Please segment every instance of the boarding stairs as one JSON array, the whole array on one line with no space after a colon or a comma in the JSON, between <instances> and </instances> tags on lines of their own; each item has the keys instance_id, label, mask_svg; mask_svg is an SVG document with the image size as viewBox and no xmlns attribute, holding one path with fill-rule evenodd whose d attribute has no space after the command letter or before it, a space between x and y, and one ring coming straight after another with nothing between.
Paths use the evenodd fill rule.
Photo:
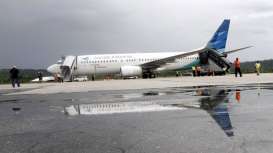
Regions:
<instances>
[{"instance_id":1,"label":"boarding stairs","mask_svg":"<svg viewBox=\"0 0 273 153\"><path fill-rule=\"evenodd\" d=\"M217 52L218 51L212 50L208 50L208 59L210 59L212 61L223 70L226 71L228 71L231 66L230 60L229 62L226 58L227 57L222 54Z\"/></svg>"},{"instance_id":2,"label":"boarding stairs","mask_svg":"<svg viewBox=\"0 0 273 153\"><path fill-rule=\"evenodd\" d=\"M63 78L63 81L70 82L68 81L72 81L73 73L77 68L77 56L66 56L63 63L60 68L61 68L61 74Z\"/></svg>"}]
</instances>

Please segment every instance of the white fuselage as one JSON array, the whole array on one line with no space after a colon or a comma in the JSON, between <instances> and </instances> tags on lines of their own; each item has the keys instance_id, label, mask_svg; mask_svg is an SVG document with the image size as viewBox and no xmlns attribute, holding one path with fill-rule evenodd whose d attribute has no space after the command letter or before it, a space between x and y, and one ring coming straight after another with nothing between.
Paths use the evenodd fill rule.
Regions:
<instances>
[{"instance_id":1,"label":"white fuselage","mask_svg":"<svg viewBox=\"0 0 273 153\"><path fill-rule=\"evenodd\" d=\"M153 77L155 72L167 70L172 70L187 69L200 64L208 66L210 71L213 67L213 71L219 69L220 71L229 69L230 65L228 61L224 59L223 52L225 48L228 32L230 21L229 19L225 19L213 35L211 39L203 47L187 52L173 52L151 53L139 53L117 54L88 55L76 56L67 56L63 58L56 64L51 65L46 69L50 72L54 74L62 74L64 79L70 81L73 75L106 74L121 74L121 76L125 76L142 75L145 79L146 75Z\"/></svg>"},{"instance_id":2,"label":"white fuselage","mask_svg":"<svg viewBox=\"0 0 273 153\"><path fill-rule=\"evenodd\" d=\"M153 61L180 54L184 53L182 52L164 52L162 53L142 53L120 54L112 54L90 55L86 55L76 56L77 60L77 67L74 72L75 75L98 74L116 74L120 73L120 70L122 66L136 66ZM199 61L199 57L197 53L196 55L188 56L183 58L177 59L174 62L166 64L157 69L156 71L170 70L174 70L186 68L189 68L190 65Z\"/></svg>"}]
</instances>

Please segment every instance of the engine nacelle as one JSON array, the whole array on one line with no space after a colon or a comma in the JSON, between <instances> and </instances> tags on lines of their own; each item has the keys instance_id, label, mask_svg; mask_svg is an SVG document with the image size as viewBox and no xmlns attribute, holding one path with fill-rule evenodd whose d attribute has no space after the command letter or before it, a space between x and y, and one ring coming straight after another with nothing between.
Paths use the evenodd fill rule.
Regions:
<instances>
[{"instance_id":1,"label":"engine nacelle","mask_svg":"<svg viewBox=\"0 0 273 153\"><path fill-rule=\"evenodd\" d=\"M139 66L122 66L120 70L121 76L124 77L138 76L142 75L142 68Z\"/></svg>"}]
</instances>

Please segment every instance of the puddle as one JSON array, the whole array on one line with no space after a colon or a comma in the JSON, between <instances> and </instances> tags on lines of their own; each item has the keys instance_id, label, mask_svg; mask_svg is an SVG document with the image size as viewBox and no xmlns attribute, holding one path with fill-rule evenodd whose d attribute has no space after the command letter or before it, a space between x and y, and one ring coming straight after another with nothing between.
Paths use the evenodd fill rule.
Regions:
<instances>
[{"instance_id":1,"label":"puddle","mask_svg":"<svg viewBox=\"0 0 273 153\"><path fill-rule=\"evenodd\" d=\"M43 99L38 101L41 103L49 102L48 101Z\"/></svg>"},{"instance_id":2,"label":"puddle","mask_svg":"<svg viewBox=\"0 0 273 153\"><path fill-rule=\"evenodd\" d=\"M132 99L145 97L154 96L158 96L173 95L177 94L182 93L182 94L189 93L193 92L195 90L183 90L179 89L181 90L175 89L170 89L166 91L150 91L139 93L129 93L117 95L114 96L117 98L127 99Z\"/></svg>"},{"instance_id":3,"label":"puddle","mask_svg":"<svg viewBox=\"0 0 273 153\"><path fill-rule=\"evenodd\" d=\"M215 121L219 126L226 134L228 136L233 136L234 134L233 129L229 115L227 104L229 101L229 96L232 90L230 89L224 89L218 88L212 87L214 88L197 88L191 91L194 96L199 96L198 101L187 102L183 102L183 99L179 102L174 103L144 102L123 102L113 103L91 104L81 104L71 105L67 107L64 107L64 113L69 116L86 115L91 115L114 114L119 113L142 112L147 112L166 111L175 110L196 109L200 109L206 111ZM149 92L139 93L135 93L123 94L122 97L124 99L138 98L146 96L153 96L164 95L164 92L150 91ZM236 95L239 101L240 90L236 90ZM188 92L183 92L186 93L191 92L188 89Z\"/></svg>"},{"instance_id":4,"label":"puddle","mask_svg":"<svg viewBox=\"0 0 273 153\"><path fill-rule=\"evenodd\" d=\"M20 107L13 107L12 109L13 113L14 111L16 115L20 113L21 109Z\"/></svg>"},{"instance_id":5,"label":"puddle","mask_svg":"<svg viewBox=\"0 0 273 153\"><path fill-rule=\"evenodd\" d=\"M129 93L127 94L117 95L114 97L125 99L132 99L144 97L143 96L141 93Z\"/></svg>"},{"instance_id":6,"label":"puddle","mask_svg":"<svg viewBox=\"0 0 273 153\"><path fill-rule=\"evenodd\" d=\"M149 92L137 93L130 93L115 95L114 97L118 98L127 99L125 100L139 98L150 96L160 96L165 95L167 94L163 92L153 91L147 91Z\"/></svg>"},{"instance_id":7,"label":"puddle","mask_svg":"<svg viewBox=\"0 0 273 153\"><path fill-rule=\"evenodd\" d=\"M6 99L4 100L0 100L0 103L10 103L8 102L16 103L25 99Z\"/></svg>"},{"instance_id":8,"label":"puddle","mask_svg":"<svg viewBox=\"0 0 273 153\"><path fill-rule=\"evenodd\" d=\"M200 109L205 111L213 118L220 128L224 131L227 136L234 136L233 128L231 123L230 116L228 111L228 107L227 103L229 103L229 99L230 91L232 90L216 89L197 89L196 92L197 93L193 96L198 96L202 97L197 101L199 102L184 103L180 103L170 104L171 106L178 107L196 109Z\"/></svg>"},{"instance_id":9,"label":"puddle","mask_svg":"<svg viewBox=\"0 0 273 153\"><path fill-rule=\"evenodd\" d=\"M68 102L79 101L79 100L71 98L70 99L66 99L62 100Z\"/></svg>"},{"instance_id":10,"label":"puddle","mask_svg":"<svg viewBox=\"0 0 273 153\"><path fill-rule=\"evenodd\" d=\"M149 92L145 92L144 91L143 96L155 96L160 94L159 92L155 91L147 91ZM161 93L162 96L164 94L162 93Z\"/></svg>"},{"instance_id":11,"label":"puddle","mask_svg":"<svg viewBox=\"0 0 273 153\"><path fill-rule=\"evenodd\" d=\"M128 102L126 103L114 103L94 104L84 104L72 105L64 108L64 113L71 116L80 115L91 115L110 114L121 113L140 112L150 112L159 111L178 110L183 110L187 108L178 107L174 107L170 105L161 105L156 103L150 102Z\"/></svg>"},{"instance_id":12,"label":"puddle","mask_svg":"<svg viewBox=\"0 0 273 153\"><path fill-rule=\"evenodd\" d=\"M216 122L222 129L226 134L226 135L230 137L230 136L234 136L233 128L231 122L230 116L227 108L226 105L222 104L218 105L211 110L210 109L209 113Z\"/></svg>"},{"instance_id":13,"label":"puddle","mask_svg":"<svg viewBox=\"0 0 273 153\"><path fill-rule=\"evenodd\" d=\"M251 96L256 98L261 97L261 94L268 96L266 100L271 99L272 94L269 95L271 89L271 85L253 85L251 86L243 85L241 86L212 86L188 88L170 88L139 92L140 91L129 93L127 91L123 94L109 94L119 102L110 103L88 104L77 104L68 106L63 108L63 113L70 116L89 115L120 114L141 112L150 112L167 111L193 109L198 109L206 112L217 125L228 137L232 137L236 135L232 122L232 112L231 114L232 106L243 110L254 109L251 111L256 111L255 106L255 101L251 97ZM148 99L143 97L149 97L158 96L170 96L167 98L154 98ZM64 101L79 101L74 99L67 99ZM186 95L190 100L183 99ZM243 95L243 101L246 101L246 103L241 104ZM88 98L84 100L88 103ZM138 100L132 102L132 99ZM267 108L266 104L263 108Z\"/></svg>"},{"instance_id":14,"label":"puddle","mask_svg":"<svg viewBox=\"0 0 273 153\"><path fill-rule=\"evenodd\" d=\"M230 101L229 102L230 89L226 90L222 89L214 90L216 89L207 89L202 91L201 90L200 95L210 96L208 97L204 97L199 99L200 104L200 108L208 112L210 115L226 134L228 136L234 136L233 128L231 123L230 116L228 110L228 105L227 105ZM239 89L238 92L240 92Z\"/></svg>"},{"instance_id":15,"label":"puddle","mask_svg":"<svg viewBox=\"0 0 273 153\"><path fill-rule=\"evenodd\" d=\"M15 111L20 111L22 109L19 107L13 107L12 110Z\"/></svg>"}]
</instances>

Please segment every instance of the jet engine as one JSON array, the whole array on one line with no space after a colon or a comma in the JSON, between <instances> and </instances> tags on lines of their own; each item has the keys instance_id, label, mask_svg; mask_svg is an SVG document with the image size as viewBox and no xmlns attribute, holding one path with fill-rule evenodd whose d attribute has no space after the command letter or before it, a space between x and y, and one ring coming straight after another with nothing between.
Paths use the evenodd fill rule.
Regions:
<instances>
[{"instance_id":1,"label":"jet engine","mask_svg":"<svg viewBox=\"0 0 273 153\"><path fill-rule=\"evenodd\" d=\"M142 75L142 68L139 66L122 66L120 69L121 76L124 77L138 76Z\"/></svg>"}]
</instances>

